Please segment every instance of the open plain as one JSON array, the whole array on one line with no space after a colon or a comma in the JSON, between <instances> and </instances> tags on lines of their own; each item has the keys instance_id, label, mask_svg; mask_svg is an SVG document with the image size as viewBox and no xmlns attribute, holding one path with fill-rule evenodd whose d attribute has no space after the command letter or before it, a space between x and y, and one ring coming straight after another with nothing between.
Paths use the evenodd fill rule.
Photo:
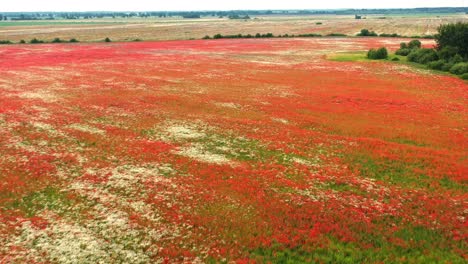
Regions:
<instances>
[{"instance_id":1,"label":"open plain","mask_svg":"<svg viewBox=\"0 0 468 264\"><path fill-rule=\"evenodd\" d=\"M292 39L254 39L72 44L8 45L0 47L0 150L0 263L147 263L248 262L299 263L465 263L467 256L467 165L466 161L467 85L463 80L398 63L377 61L343 62L329 60L330 55L346 51L362 51L381 46L397 49L402 39L372 38L296 38ZM49 31L29 31L28 27L1 27L0 34L11 39L61 37L74 37L91 41L107 36L123 40L133 31L143 30L134 37L157 39L173 38L170 24L151 27L103 27L104 33L89 34L95 26L52 26ZM282 34L317 31L299 21L290 21L285 28L274 29ZM437 23L430 22L409 33L403 24L395 27L395 32L405 34L433 33ZM246 27L225 28L235 33L270 31L256 26L256 21L236 22ZM354 33L366 25L342 25L320 31ZM188 23L179 27L192 32L180 38L203 36L211 21L202 33L192 29ZM434 46L433 40L425 40L424 46Z\"/></svg>"}]
</instances>

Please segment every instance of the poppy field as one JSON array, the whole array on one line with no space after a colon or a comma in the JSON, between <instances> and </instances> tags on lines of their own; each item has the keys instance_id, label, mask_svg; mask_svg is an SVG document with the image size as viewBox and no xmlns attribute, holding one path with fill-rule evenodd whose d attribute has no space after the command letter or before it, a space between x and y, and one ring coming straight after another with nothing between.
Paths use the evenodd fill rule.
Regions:
<instances>
[{"instance_id":1,"label":"poppy field","mask_svg":"<svg viewBox=\"0 0 468 264\"><path fill-rule=\"evenodd\" d=\"M121 43L14 45L0 47L0 263L467 263L468 176L466 142L467 107L467 84L461 79L416 68L403 63L366 61L331 61L326 56L346 51L362 51L381 46L397 49L402 39L370 38L315 38L311 39L235 39ZM422 43L430 47L434 42L427 40Z\"/></svg>"}]
</instances>

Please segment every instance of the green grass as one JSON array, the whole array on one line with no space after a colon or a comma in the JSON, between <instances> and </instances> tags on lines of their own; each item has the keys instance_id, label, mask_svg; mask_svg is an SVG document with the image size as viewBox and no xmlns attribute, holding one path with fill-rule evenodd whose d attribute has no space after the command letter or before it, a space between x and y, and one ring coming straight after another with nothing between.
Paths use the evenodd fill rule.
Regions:
<instances>
[{"instance_id":1,"label":"green grass","mask_svg":"<svg viewBox=\"0 0 468 264\"><path fill-rule=\"evenodd\" d=\"M44 189L40 191L34 192L20 199L13 202L6 206L7 209L15 209L19 210L24 213L27 217L31 217L38 214L41 211L46 209L51 210L57 212L61 212L67 209L71 204L65 193L61 192L56 188L48 186Z\"/></svg>"},{"instance_id":2,"label":"green grass","mask_svg":"<svg viewBox=\"0 0 468 264\"><path fill-rule=\"evenodd\" d=\"M367 154L360 153L352 156L347 156L347 160L351 167L359 170L360 174L364 177L371 178L407 188L421 188L425 189L432 188L430 183L437 182L443 188L449 190L468 191L468 187L462 183L458 183L447 177L441 178L443 179L432 178L426 175L414 171L421 169L428 169L425 164L419 163L410 163L398 160L392 160L384 158L374 158Z\"/></svg>"},{"instance_id":3,"label":"green grass","mask_svg":"<svg viewBox=\"0 0 468 264\"><path fill-rule=\"evenodd\" d=\"M368 61L372 61L368 59L367 60L366 53L364 52L340 52L338 53L332 53L334 54L327 55L327 59L332 60L330 61L347 62L353 62Z\"/></svg>"},{"instance_id":4,"label":"green grass","mask_svg":"<svg viewBox=\"0 0 468 264\"><path fill-rule=\"evenodd\" d=\"M340 62L374 62L378 61L382 62L395 63L409 66L418 69L424 70L430 73L455 77L460 78L460 76L452 74L448 72L441 71L428 68L426 65L412 62L408 61L406 56L401 56L393 54L389 54L388 59L382 60L371 60L367 58L367 52L362 51L360 52L342 52L330 54L325 57L329 60ZM391 60L395 58L399 58L396 62ZM465 81L468 82L468 80Z\"/></svg>"},{"instance_id":5,"label":"green grass","mask_svg":"<svg viewBox=\"0 0 468 264\"><path fill-rule=\"evenodd\" d=\"M444 246L447 242L445 237L441 236L437 231L433 231L423 227L408 227L397 232L394 236L400 238L404 241L409 243L409 247L403 247L386 242L376 247L364 249L355 243L346 243L333 238L329 239L328 244L324 247L320 247L310 250L306 250L300 247L294 248L284 248L279 245L275 245L269 248L259 248L251 251L250 258L257 261L257 263L281 263L285 264L300 263L396 263L465 263L463 258L456 253L450 247ZM462 241L458 246L463 248Z\"/></svg>"}]
</instances>

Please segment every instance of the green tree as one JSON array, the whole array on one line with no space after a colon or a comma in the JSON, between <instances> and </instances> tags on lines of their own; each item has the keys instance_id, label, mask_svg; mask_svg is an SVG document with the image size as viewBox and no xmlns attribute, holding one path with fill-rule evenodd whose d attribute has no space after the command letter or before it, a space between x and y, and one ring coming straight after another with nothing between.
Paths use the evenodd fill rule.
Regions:
<instances>
[{"instance_id":1,"label":"green tree","mask_svg":"<svg viewBox=\"0 0 468 264\"><path fill-rule=\"evenodd\" d=\"M467 60L468 58L468 22L457 22L459 23L441 25L438 29L438 34L435 35L435 39L437 43L437 49L441 50L446 47L451 46L459 49L458 53Z\"/></svg>"}]
</instances>

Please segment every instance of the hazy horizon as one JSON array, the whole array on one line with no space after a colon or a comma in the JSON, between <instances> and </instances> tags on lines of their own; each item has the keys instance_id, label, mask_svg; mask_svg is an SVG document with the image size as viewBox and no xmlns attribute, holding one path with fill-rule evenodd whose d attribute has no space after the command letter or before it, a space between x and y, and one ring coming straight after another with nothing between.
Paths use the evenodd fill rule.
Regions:
<instances>
[{"instance_id":1,"label":"hazy horizon","mask_svg":"<svg viewBox=\"0 0 468 264\"><path fill-rule=\"evenodd\" d=\"M225 2L209 0L201 0L196 2L183 0L163 1L139 0L117 2L110 0L102 0L74 2L59 0L44 0L40 1L24 0L17 0L4 3L0 7L0 12L75 12L98 11L132 11L136 12L153 11L203 11L244 10L295 10L314 9L318 10L329 9L384 9L446 7L466 7L467 0L448 0L444 1L436 0L417 0L413 1L401 0L397 0L383 3L369 0L360 0L355 1L351 4L349 1L333 0L318 3L305 0L292 1L277 1L273 3L265 0L257 1L239 0L235 2Z\"/></svg>"}]
</instances>

